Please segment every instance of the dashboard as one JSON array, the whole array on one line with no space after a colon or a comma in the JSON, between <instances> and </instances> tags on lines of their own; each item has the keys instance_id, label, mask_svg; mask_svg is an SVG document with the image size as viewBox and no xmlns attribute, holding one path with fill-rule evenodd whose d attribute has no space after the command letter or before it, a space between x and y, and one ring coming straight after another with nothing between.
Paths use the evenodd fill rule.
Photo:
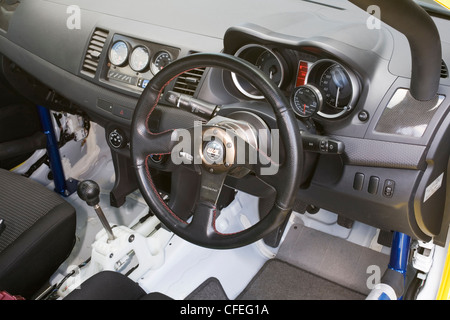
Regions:
<instances>
[{"instance_id":1,"label":"dashboard","mask_svg":"<svg viewBox=\"0 0 450 320\"><path fill-rule=\"evenodd\" d=\"M154 1L139 0L111 5L108 1L78 1L82 27L73 29L67 27L69 0L26 0L14 4L0 4L6 17L0 25L0 45L3 78L32 100L58 110L80 113L103 126L113 154L129 157L128 140L133 111L140 95L154 75L171 62L197 52L221 52L239 57L257 66L276 84L287 98L298 120L308 128L308 133L321 136L323 140L304 140L309 172L299 193L302 202L336 212L350 219L359 220L387 230L395 229L425 240L442 232L438 229L443 218L445 201L426 208L432 201L423 201L419 208L414 205L420 190L425 189L443 172L429 164L437 152L450 148L439 137L447 136L450 87L447 65L450 61L450 36L447 32L449 20L433 17L442 38L442 69L438 94L425 108L414 103L408 93L411 75L411 57L408 44L403 35L388 26L373 30L365 26L369 15L345 0L332 2L299 0L265 1L265 6L254 0L211 6L210 1L198 0L196 6L190 6L182 1L171 2L170 9ZM248 82L229 72L199 68L179 77L166 89L210 103L230 106L245 100L249 109L274 126L273 116L257 90ZM163 111L157 123L159 129L182 127L196 119L196 115L186 112L184 117L175 116L173 107L165 102L160 104ZM326 143L329 148L322 149L320 143ZM436 218L422 218L428 214ZM440 213L429 213L437 208Z\"/></svg>"}]
</instances>

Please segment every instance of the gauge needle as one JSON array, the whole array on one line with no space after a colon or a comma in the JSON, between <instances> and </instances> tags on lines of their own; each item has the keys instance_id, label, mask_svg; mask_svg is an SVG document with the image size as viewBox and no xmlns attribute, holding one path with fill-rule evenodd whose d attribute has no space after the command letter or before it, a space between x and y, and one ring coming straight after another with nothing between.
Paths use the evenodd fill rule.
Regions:
<instances>
[{"instance_id":1,"label":"gauge needle","mask_svg":"<svg viewBox=\"0 0 450 320\"><path fill-rule=\"evenodd\" d=\"M304 114L306 114L306 104L304 104Z\"/></svg>"},{"instance_id":2,"label":"gauge needle","mask_svg":"<svg viewBox=\"0 0 450 320\"><path fill-rule=\"evenodd\" d=\"M340 92L340 88L338 85L337 90L336 99L335 108L338 108L338 104Z\"/></svg>"},{"instance_id":3,"label":"gauge needle","mask_svg":"<svg viewBox=\"0 0 450 320\"><path fill-rule=\"evenodd\" d=\"M270 79L273 79L274 76L277 72L277 68L273 66L269 69L269 73Z\"/></svg>"}]
</instances>

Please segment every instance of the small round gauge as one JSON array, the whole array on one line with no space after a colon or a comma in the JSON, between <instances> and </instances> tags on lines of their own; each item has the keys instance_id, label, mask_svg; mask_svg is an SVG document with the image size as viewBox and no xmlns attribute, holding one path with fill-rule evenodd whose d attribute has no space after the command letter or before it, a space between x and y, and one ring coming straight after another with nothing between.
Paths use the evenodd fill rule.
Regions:
<instances>
[{"instance_id":1,"label":"small round gauge","mask_svg":"<svg viewBox=\"0 0 450 320\"><path fill-rule=\"evenodd\" d=\"M324 96L324 101L331 107L338 109L342 109L348 106L352 98L352 87L350 78L346 71L338 64L333 64L326 69L321 76L319 83L319 87L322 91Z\"/></svg>"},{"instance_id":2,"label":"small round gauge","mask_svg":"<svg viewBox=\"0 0 450 320\"><path fill-rule=\"evenodd\" d=\"M129 53L129 45L125 42L120 40L114 43L109 53L109 58L111 63L117 66L121 66L122 65L127 61Z\"/></svg>"},{"instance_id":3,"label":"small round gauge","mask_svg":"<svg viewBox=\"0 0 450 320\"><path fill-rule=\"evenodd\" d=\"M133 50L131 54L129 64L130 62L130 66L134 71L139 72L143 71L148 65L150 60L150 56L149 52L147 48L143 46L138 46Z\"/></svg>"},{"instance_id":4,"label":"small round gauge","mask_svg":"<svg viewBox=\"0 0 450 320\"><path fill-rule=\"evenodd\" d=\"M151 67L151 71L155 74L156 74L169 64L172 62L172 58L170 54L169 53L165 51L161 51L155 55L152 61Z\"/></svg>"},{"instance_id":5,"label":"small round gauge","mask_svg":"<svg viewBox=\"0 0 450 320\"><path fill-rule=\"evenodd\" d=\"M293 93L291 99L291 104L295 113L301 117L308 118L314 115L322 106L323 100L322 95L318 89L314 86L310 85L302 85L304 86L297 87Z\"/></svg>"}]
</instances>

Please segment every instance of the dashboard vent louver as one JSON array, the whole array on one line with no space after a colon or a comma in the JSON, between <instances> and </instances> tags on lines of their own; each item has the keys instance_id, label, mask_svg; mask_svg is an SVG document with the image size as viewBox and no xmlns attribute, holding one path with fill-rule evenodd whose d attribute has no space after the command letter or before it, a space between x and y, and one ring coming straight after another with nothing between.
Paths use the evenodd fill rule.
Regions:
<instances>
[{"instance_id":1,"label":"dashboard vent louver","mask_svg":"<svg viewBox=\"0 0 450 320\"><path fill-rule=\"evenodd\" d=\"M199 69L194 69L179 76L176 81L174 86L173 91L184 94L188 95L193 96L200 82L206 68L197 68Z\"/></svg>"},{"instance_id":2,"label":"dashboard vent louver","mask_svg":"<svg viewBox=\"0 0 450 320\"><path fill-rule=\"evenodd\" d=\"M442 59L441 72L440 74L441 78L447 78L449 76L448 69L446 64Z\"/></svg>"},{"instance_id":3,"label":"dashboard vent louver","mask_svg":"<svg viewBox=\"0 0 450 320\"><path fill-rule=\"evenodd\" d=\"M102 29L96 28L90 40L84 59L81 71L84 74L90 77L94 78L99 64L99 60L109 33L108 31Z\"/></svg>"}]
</instances>

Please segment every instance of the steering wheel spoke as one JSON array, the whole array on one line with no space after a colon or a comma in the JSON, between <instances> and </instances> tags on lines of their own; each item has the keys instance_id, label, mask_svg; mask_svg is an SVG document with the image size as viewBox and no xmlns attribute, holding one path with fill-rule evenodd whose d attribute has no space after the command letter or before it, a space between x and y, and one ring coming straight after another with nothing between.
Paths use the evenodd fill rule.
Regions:
<instances>
[{"instance_id":1,"label":"steering wheel spoke","mask_svg":"<svg viewBox=\"0 0 450 320\"><path fill-rule=\"evenodd\" d=\"M199 200L195 208L191 222L186 227L187 231L194 233L200 238L204 238L206 241L216 233L215 226L215 222L217 214L217 210L216 205L227 174L226 172L216 174L208 172L205 168L201 168L201 179Z\"/></svg>"},{"instance_id":2,"label":"steering wheel spoke","mask_svg":"<svg viewBox=\"0 0 450 320\"><path fill-rule=\"evenodd\" d=\"M166 155L170 153L176 142L172 141L173 130L155 134L147 132L147 131L140 133L139 138L136 143L132 144L132 152L136 155L136 159L141 160L136 165L142 165L144 160L150 155Z\"/></svg>"},{"instance_id":3,"label":"steering wheel spoke","mask_svg":"<svg viewBox=\"0 0 450 320\"><path fill-rule=\"evenodd\" d=\"M214 206L216 205L226 177L228 172L223 172L218 174L214 174L209 172L204 168L202 166L201 173L200 196L199 202L209 203Z\"/></svg>"},{"instance_id":4,"label":"steering wheel spoke","mask_svg":"<svg viewBox=\"0 0 450 320\"><path fill-rule=\"evenodd\" d=\"M216 217L217 211L216 207L209 203L199 202L196 207L194 214L190 223L184 227L185 231L196 235L197 238L200 243L207 243L209 238L213 237L215 233L214 225Z\"/></svg>"},{"instance_id":5,"label":"steering wheel spoke","mask_svg":"<svg viewBox=\"0 0 450 320\"><path fill-rule=\"evenodd\" d=\"M243 171L246 170L254 173L256 177L263 181L269 185L275 188L279 186L280 181L278 174L281 167L279 163L279 158L278 153L276 156L272 157L268 155L268 152L262 150L254 147L254 146L238 137L235 138L242 140L237 144L245 145L245 148L237 152L237 160L234 167L245 169L241 171L243 175L247 172Z\"/></svg>"}]
</instances>

